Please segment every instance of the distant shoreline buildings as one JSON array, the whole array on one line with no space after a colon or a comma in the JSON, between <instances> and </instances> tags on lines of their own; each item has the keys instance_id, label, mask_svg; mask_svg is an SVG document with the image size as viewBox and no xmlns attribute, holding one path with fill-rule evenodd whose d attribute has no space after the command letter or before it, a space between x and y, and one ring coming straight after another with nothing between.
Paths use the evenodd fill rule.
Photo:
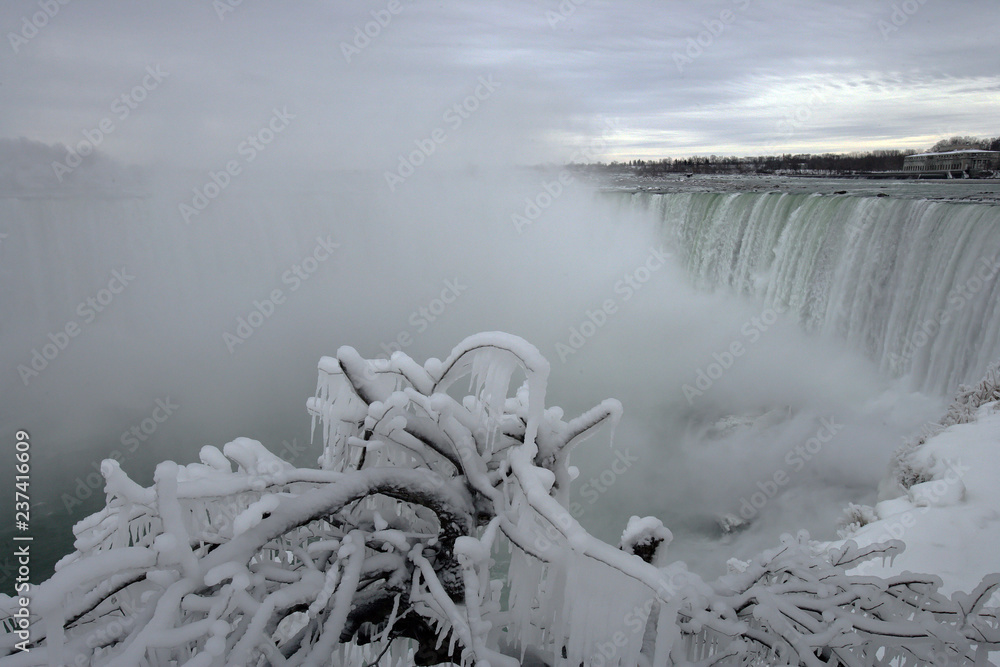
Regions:
<instances>
[{"instance_id":1,"label":"distant shoreline buildings","mask_svg":"<svg viewBox=\"0 0 1000 667\"><path fill-rule=\"evenodd\" d=\"M642 177L657 177L671 173L692 176L696 174L768 175L847 177L877 179L1000 179L1000 136L987 140L979 140L972 137L954 137L950 140L938 142L931 150L919 153L909 150L880 150L834 154L785 153L777 155L739 156L695 156L683 158L635 159L624 161L571 163L565 166L575 171L632 174Z\"/></svg>"},{"instance_id":2,"label":"distant shoreline buildings","mask_svg":"<svg viewBox=\"0 0 1000 667\"><path fill-rule=\"evenodd\" d=\"M943 152L914 154L905 157L901 176L910 176L916 178L946 178L989 177L1000 169L1000 151L993 151L977 149L968 149Z\"/></svg>"}]
</instances>

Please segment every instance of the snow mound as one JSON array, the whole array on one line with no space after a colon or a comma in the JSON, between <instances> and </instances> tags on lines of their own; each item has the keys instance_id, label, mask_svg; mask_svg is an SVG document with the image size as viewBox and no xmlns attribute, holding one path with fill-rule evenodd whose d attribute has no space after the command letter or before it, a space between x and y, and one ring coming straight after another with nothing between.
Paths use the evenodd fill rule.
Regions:
<instances>
[{"instance_id":1,"label":"snow mound","mask_svg":"<svg viewBox=\"0 0 1000 667\"><path fill-rule=\"evenodd\" d=\"M944 591L972 591L986 575L997 572L1000 566L997 556L1000 551L1000 461L996 450L1000 442L1000 401L980 404L971 415L943 429L910 452L909 461L924 472L923 481L913 484L895 497L884 499L871 508L869 519L850 532L850 538L862 546L900 539L907 545L905 550L891 565L868 561L854 569L852 573L884 577L898 575L905 571L934 573L942 578Z\"/></svg>"},{"instance_id":2,"label":"snow mound","mask_svg":"<svg viewBox=\"0 0 1000 667\"><path fill-rule=\"evenodd\" d=\"M620 549L628 553L634 554L655 565L661 564L666 552L666 548L671 542L673 538L671 531L664 526L660 519L649 516L645 517L631 516L620 539Z\"/></svg>"}]
</instances>

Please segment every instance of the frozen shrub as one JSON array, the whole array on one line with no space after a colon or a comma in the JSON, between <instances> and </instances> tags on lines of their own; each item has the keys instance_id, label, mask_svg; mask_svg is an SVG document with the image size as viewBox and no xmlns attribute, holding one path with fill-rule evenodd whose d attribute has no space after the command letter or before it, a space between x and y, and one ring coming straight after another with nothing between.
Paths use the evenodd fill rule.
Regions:
<instances>
[{"instance_id":1,"label":"frozen shrub","mask_svg":"<svg viewBox=\"0 0 1000 667\"><path fill-rule=\"evenodd\" d=\"M915 485L934 480L930 469L935 464L932 458L925 463L916 460L915 453L927 440L949 426L975 421L976 414L981 406L1000 400L1000 364L993 364L986 372L982 381L974 386L961 385L947 412L938 424L925 424L921 434L905 441L893 454L890 464L890 479L896 483L900 489L905 490ZM883 489L880 495L881 500L890 497L895 490Z\"/></svg>"},{"instance_id":2,"label":"frozen shrub","mask_svg":"<svg viewBox=\"0 0 1000 667\"><path fill-rule=\"evenodd\" d=\"M458 345L446 360L419 364L399 351L388 360L366 360L349 346L320 361L317 394L307 404L325 444L318 468L297 468L246 437L201 451L199 464L160 463L150 487L140 487L111 459L103 463L108 505L75 526L75 551L59 562L54 576L31 590L30 619L21 618L17 600L0 596L0 660L6 665L182 666L186 667L457 664L481 667L712 664L822 665L933 664L936 655L963 665L1000 647L997 617L984 606L1000 585L1000 575L989 577L970 595L942 596L936 578L909 574L889 580L845 574L866 558L890 558L903 547L898 541L859 549L851 542L832 554L815 554L806 535L785 538L781 547L735 567L715 584L707 584L679 563L663 563L670 532L655 518L630 519L618 549L591 536L568 512L571 449L622 414L619 402L609 399L568 421L560 408L544 406L549 365L533 346L520 338L495 332L472 336Z\"/></svg>"},{"instance_id":3,"label":"frozen shrub","mask_svg":"<svg viewBox=\"0 0 1000 667\"><path fill-rule=\"evenodd\" d=\"M867 505L861 505L849 503L838 523L839 528L838 533L842 539L849 539L862 527L879 520L873 508Z\"/></svg>"},{"instance_id":4,"label":"frozen shrub","mask_svg":"<svg viewBox=\"0 0 1000 667\"><path fill-rule=\"evenodd\" d=\"M983 379L976 385L971 386L961 385L955 399L941 423L942 428L955 424L969 423L975 420L976 413L981 406L991 402L1000 401L1000 364L993 364L986 372Z\"/></svg>"}]
</instances>

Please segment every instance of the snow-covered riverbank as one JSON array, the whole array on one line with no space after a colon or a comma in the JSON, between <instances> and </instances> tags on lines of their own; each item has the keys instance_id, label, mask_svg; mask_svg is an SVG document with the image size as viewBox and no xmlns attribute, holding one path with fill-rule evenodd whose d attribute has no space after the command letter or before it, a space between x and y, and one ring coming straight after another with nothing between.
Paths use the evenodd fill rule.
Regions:
<instances>
[{"instance_id":1,"label":"snow-covered riverbank","mask_svg":"<svg viewBox=\"0 0 1000 667\"><path fill-rule=\"evenodd\" d=\"M849 514L856 521L844 527L843 535L863 546L892 539L903 540L906 550L892 561L873 560L860 565L852 573L887 577L908 571L934 574L942 578L942 592L972 591L986 575L1000 571L1000 461L997 455L1000 437L1000 390L995 368L983 382L960 393L959 399L943 421L946 427L901 449L889 475L882 483L878 502L873 508L854 506Z\"/></svg>"}]
</instances>

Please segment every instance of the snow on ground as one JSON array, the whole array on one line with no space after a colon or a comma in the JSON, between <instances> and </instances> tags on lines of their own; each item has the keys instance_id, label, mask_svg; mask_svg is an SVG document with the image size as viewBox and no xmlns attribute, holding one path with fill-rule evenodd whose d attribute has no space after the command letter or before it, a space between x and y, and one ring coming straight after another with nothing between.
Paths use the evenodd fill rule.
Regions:
<instances>
[{"instance_id":1,"label":"snow on ground","mask_svg":"<svg viewBox=\"0 0 1000 667\"><path fill-rule=\"evenodd\" d=\"M861 546L898 538L906 544L906 550L891 563L878 560L866 562L850 573L886 577L907 571L935 574L943 579L943 592L970 591L988 574L1000 572L1000 458L997 454L1000 443L1000 401L980 406L974 422L953 425L930 438L913 453L913 461L924 466L931 479L905 489L897 486L894 493L883 492L872 516L868 513L868 520L875 519L846 535ZM833 542L820 545L825 549L842 543ZM996 596L992 603L1000 604Z\"/></svg>"}]
</instances>

